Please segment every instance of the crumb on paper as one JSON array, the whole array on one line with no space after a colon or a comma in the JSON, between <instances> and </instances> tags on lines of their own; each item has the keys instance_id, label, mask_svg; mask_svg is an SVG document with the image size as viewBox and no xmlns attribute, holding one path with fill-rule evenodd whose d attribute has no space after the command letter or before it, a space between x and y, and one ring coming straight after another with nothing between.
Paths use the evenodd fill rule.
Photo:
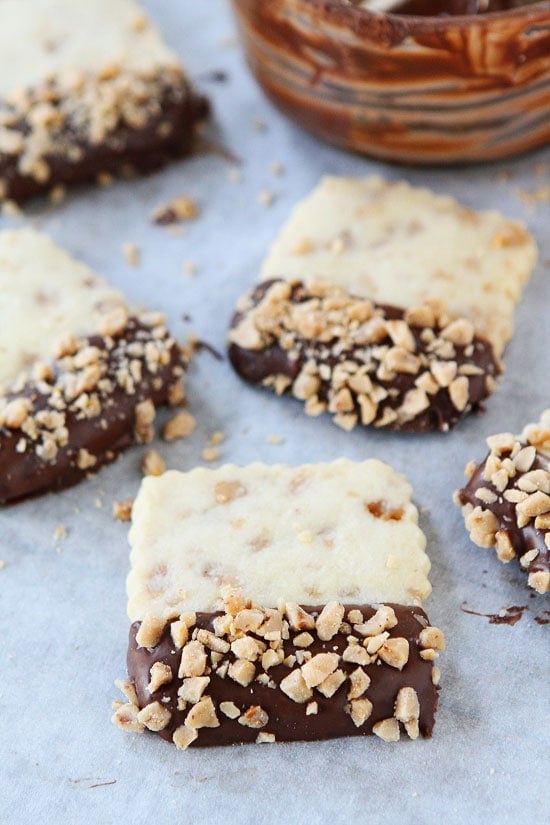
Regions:
<instances>
[{"instance_id":1,"label":"crumb on paper","mask_svg":"<svg viewBox=\"0 0 550 825\"><path fill-rule=\"evenodd\" d=\"M238 184L236 183L241 183L243 179L243 175L242 170L236 167L233 167L227 171L227 180L231 183Z\"/></svg>"},{"instance_id":2,"label":"crumb on paper","mask_svg":"<svg viewBox=\"0 0 550 825\"><path fill-rule=\"evenodd\" d=\"M513 175L512 171L510 170L502 170L497 173L496 177L499 182L507 182L512 179Z\"/></svg>"},{"instance_id":3,"label":"crumb on paper","mask_svg":"<svg viewBox=\"0 0 550 825\"><path fill-rule=\"evenodd\" d=\"M132 512L133 502L132 497L127 499L114 501L113 506L113 514L114 518L120 521L130 521Z\"/></svg>"},{"instance_id":4,"label":"crumb on paper","mask_svg":"<svg viewBox=\"0 0 550 825\"><path fill-rule=\"evenodd\" d=\"M199 208L195 200L186 195L182 195L165 204L158 207L152 213L151 218L154 223L160 225L168 225L177 224L183 221L188 221L195 220L199 214Z\"/></svg>"},{"instance_id":5,"label":"crumb on paper","mask_svg":"<svg viewBox=\"0 0 550 825\"><path fill-rule=\"evenodd\" d=\"M215 431L207 440L207 446L213 446L221 444L225 439L224 434L220 431Z\"/></svg>"},{"instance_id":6,"label":"crumb on paper","mask_svg":"<svg viewBox=\"0 0 550 825\"><path fill-rule=\"evenodd\" d=\"M4 560L0 560L0 570L2 570L4 569L6 565Z\"/></svg>"},{"instance_id":7,"label":"crumb on paper","mask_svg":"<svg viewBox=\"0 0 550 825\"><path fill-rule=\"evenodd\" d=\"M114 177L111 173L107 172L101 172L97 175L96 180L98 185L103 188L107 188L113 185L114 181Z\"/></svg>"},{"instance_id":8,"label":"crumb on paper","mask_svg":"<svg viewBox=\"0 0 550 825\"><path fill-rule=\"evenodd\" d=\"M63 540L68 536L68 531L65 526L61 524L57 524L54 529L53 536L54 542L58 542Z\"/></svg>"},{"instance_id":9,"label":"crumb on paper","mask_svg":"<svg viewBox=\"0 0 550 825\"><path fill-rule=\"evenodd\" d=\"M267 437L267 441L269 444L276 445L280 445L284 443L284 438L281 436L277 434L269 434Z\"/></svg>"},{"instance_id":10,"label":"crumb on paper","mask_svg":"<svg viewBox=\"0 0 550 825\"><path fill-rule=\"evenodd\" d=\"M189 260L184 260L183 265L184 273L190 277L194 277L197 273L197 266L193 261Z\"/></svg>"},{"instance_id":11,"label":"crumb on paper","mask_svg":"<svg viewBox=\"0 0 550 825\"><path fill-rule=\"evenodd\" d=\"M101 498L97 497L96 497L94 501L94 505L96 509L101 509L103 506L103 502Z\"/></svg>"},{"instance_id":12,"label":"crumb on paper","mask_svg":"<svg viewBox=\"0 0 550 825\"><path fill-rule=\"evenodd\" d=\"M222 48L228 48L237 46L238 42L238 38L234 34L228 35L224 37L219 40L219 46Z\"/></svg>"},{"instance_id":13,"label":"crumb on paper","mask_svg":"<svg viewBox=\"0 0 550 825\"><path fill-rule=\"evenodd\" d=\"M177 224L173 224L171 225L166 225L165 228L166 234L167 234L173 237L181 238L187 236L187 229L181 225Z\"/></svg>"},{"instance_id":14,"label":"crumb on paper","mask_svg":"<svg viewBox=\"0 0 550 825\"><path fill-rule=\"evenodd\" d=\"M262 132L267 130L267 124L264 118L260 116L253 117L252 124L253 128L257 131Z\"/></svg>"},{"instance_id":15,"label":"crumb on paper","mask_svg":"<svg viewBox=\"0 0 550 825\"><path fill-rule=\"evenodd\" d=\"M140 251L137 245L133 242L127 242L122 245L123 254L127 264L132 267L138 267L140 260Z\"/></svg>"},{"instance_id":16,"label":"crumb on paper","mask_svg":"<svg viewBox=\"0 0 550 825\"><path fill-rule=\"evenodd\" d=\"M165 441L172 441L185 438L193 432L196 426L196 420L192 414L186 410L182 410L170 419L164 426L162 430L162 436Z\"/></svg>"},{"instance_id":17,"label":"crumb on paper","mask_svg":"<svg viewBox=\"0 0 550 825\"><path fill-rule=\"evenodd\" d=\"M141 464L141 469L144 475L149 476L160 476L165 472L166 466L164 461L160 455L155 449L150 449L144 455Z\"/></svg>"},{"instance_id":18,"label":"crumb on paper","mask_svg":"<svg viewBox=\"0 0 550 825\"><path fill-rule=\"evenodd\" d=\"M275 194L272 191L264 189L258 193L258 201L261 205L265 206L269 206L273 204L276 198Z\"/></svg>"},{"instance_id":19,"label":"crumb on paper","mask_svg":"<svg viewBox=\"0 0 550 825\"><path fill-rule=\"evenodd\" d=\"M50 190L49 195L49 200L52 204L57 205L61 204L65 199L67 194L67 190L65 186L61 184L57 184Z\"/></svg>"},{"instance_id":20,"label":"crumb on paper","mask_svg":"<svg viewBox=\"0 0 550 825\"><path fill-rule=\"evenodd\" d=\"M281 176L284 171L284 166L278 161L273 161L269 164L268 168L271 174L277 177Z\"/></svg>"},{"instance_id":21,"label":"crumb on paper","mask_svg":"<svg viewBox=\"0 0 550 825\"><path fill-rule=\"evenodd\" d=\"M201 456L203 460L209 462L213 462L218 460L220 456L219 450L214 447L206 447L202 452Z\"/></svg>"},{"instance_id":22,"label":"crumb on paper","mask_svg":"<svg viewBox=\"0 0 550 825\"><path fill-rule=\"evenodd\" d=\"M550 184L538 188L534 190L529 190L519 187L514 189L514 195L521 201L528 212L533 213L540 204L550 202Z\"/></svg>"}]
</instances>

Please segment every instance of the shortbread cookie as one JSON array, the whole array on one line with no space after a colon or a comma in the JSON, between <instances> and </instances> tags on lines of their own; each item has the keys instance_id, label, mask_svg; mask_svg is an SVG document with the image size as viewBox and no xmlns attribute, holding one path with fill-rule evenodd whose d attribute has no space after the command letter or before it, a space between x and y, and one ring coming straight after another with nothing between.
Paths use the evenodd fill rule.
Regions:
<instances>
[{"instance_id":1,"label":"shortbread cookie","mask_svg":"<svg viewBox=\"0 0 550 825\"><path fill-rule=\"evenodd\" d=\"M422 304L427 298L441 301L452 319L462 317L472 322L477 334L487 337L499 357L512 334L514 308L536 262L536 243L521 222L509 220L496 212L476 212L466 208L450 197L438 195L426 189L414 188L403 182L387 182L378 177L363 179L324 177L311 195L299 204L275 241L262 268L260 279L285 278L307 282L325 280L356 296L406 309Z\"/></svg>"},{"instance_id":2,"label":"shortbread cookie","mask_svg":"<svg viewBox=\"0 0 550 825\"><path fill-rule=\"evenodd\" d=\"M128 701L116 703L114 722L131 731L153 730L178 746L316 739L373 733L390 742L399 738L400 724L412 738L432 735L439 677L433 662L444 645L443 633L430 625L420 603L430 593L429 562L407 481L376 459L357 464L343 459L331 464L308 465L295 468L254 464L244 468L226 466L214 471L200 468L187 473L170 472L144 480L133 509L131 571L128 580L128 613L132 622L128 656L128 681L118 683Z\"/></svg>"},{"instance_id":3,"label":"shortbread cookie","mask_svg":"<svg viewBox=\"0 0 550 825\"><path fill-rule=\"evenodd\" d=\"M521 568L528 576L528 584L540 594L550 593L550 410L546 410L538 424L528 425L520 436L504 433L488 437L489 454L481 463L471 462L466 466L467 486L455 492L455 503L461 506L467 528L474 543L483 548L495 547L498 558L505 563L518 559Z\"/></svg>"},{"instance_id":4,"label":"shortbread cookie","mask_svg":"<svg viewBox=\"0 0 550 825\"><path fill-rule=\"evenodd\" d=\"M251 382L269 387L279 394L286 393L305 402L306 413L315 416L327 411L333 414L335 423L348 430L360 425L421 432L436 429L445 431L454 426L461 416L477 408L493 390L501 367L488 340L475 335L473 324L465 319L451 319L433 302L406 311L351 296L340 287L279 280L262 283L240 303L229 336L229 358L237 372Z\"/></svg>"},{"instance_id":5,"label":"shortbread cookie","mask_svg":"<svg viewBox=\"0 0 550 825\"><path fill-rule=\"evenodd\" d=\"M156 404L182 400L185 358L181 348L166 330L163 315L131 310L120 293L82 264L74 260L46 237L30 230L0 233L0 453L0 503L73 484L111 460L134 441L151 441Z\"/></svg>"},{"instance_id":6,"label":"shortbread cookie","mask_svg":"<svg viewBox=\"0 0 550 825\"><path fill-rule=\"evenodd\" d=\"M190 149L197 119L204 114L206 104L195 96L175 54L168 49L135 0L0 0L0 197L20 201L56 186L134 170L147 172Z\"/></svg>"}]
</instances>

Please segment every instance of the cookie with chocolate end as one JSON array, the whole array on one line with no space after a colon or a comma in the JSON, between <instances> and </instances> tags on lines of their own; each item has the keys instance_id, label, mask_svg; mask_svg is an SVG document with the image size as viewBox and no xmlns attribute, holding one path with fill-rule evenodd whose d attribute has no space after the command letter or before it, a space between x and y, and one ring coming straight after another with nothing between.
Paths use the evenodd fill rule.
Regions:
<instances>
[{"instance_id":1,"label":"cookie with chocolate end","mask_svg":"<svg viewBox=\"0 0 550 825\"><path fill-rule=\"evenodd\" d=\"M394 306L378 305L326 283L307 285L300 281L275 280L261 284L240 302L229 333L229 357L236 371L247 380L271 388L278 394L287 394L305 402L306 413L315 416L327 411L333 415L335 423L348 430L360 425L408 431L450 430L463 415L478 408L494 389L501 367L489 341L475 334L474 326L465 319L451 319L435 301L405 311Z\"/></svg>"},{"instance_id":2,"label":"cookie with chocolate end","mask_svg":"<svg viewBox=\"0 0 550 825\"><path fill-rule=\"evenodd\" d=\"M148 172L191 151L197 124L207 113L207 102L195 94L175 54L167 46L135 0L28 0L1 0L0 55L0 198L22 202L36 194L52 190L61 194L63 185L98 179L107 182L112 174L128 174L133 171Z\"/></svg>"},{"instance_id":3,"label":"cookie with chocolate end","mask_svg":"<svg viewBox=\"0 0 550 825\"><path fill-rule=\"evenodd\" d=\"M117 682L127 700L115 703L114 723L129 731L152 730L181 749L191 746L320 739L373 733L390 742L404 732L412 738L432 735L440 674L434 662L445 645L443 633L431 625L420 604L431 590L428 579L429 563L407 481L388 466L374 459L359 464L343 459L333 463L291 467L254 464L247 467L225 466L215 471L199 468L185 474L173 471L145 479L132 509L131 570L128 579L128 614L132 622L128 653L128 680Z\"/></svg>"},{"instance_id":4,"label":"cookie with chocolate end","mask_svg":"<svg viewBox=\"0 0 550 825\"><path fill-rule=\"evenodd\" d=\"M353 178L326 176L306 199L299 203L273 243L261 270L260 280L279 278L309 282L325 281L354 295L384 305L397 305L404 310L421 305L427 298L443 302L451 319L464 318L474 325L476 334L489 339L498 358L512 335L514 309L536 263L537 249L535 241L522 222L508 219L496 211L477 212L465 207L452 198L423 188L412 187L403 181L389 182L379 177Z\"/></svg>"},{"instance_id":5,"label":"cookie with chocolate end","mask_svg":"<svg viewBox=\"0 0 550 825\"><path fill-rule=\"evenodd\" d=\"M183 381L186 358L180 345L171 337L160 314L132 310L121 295L97 275L53 244L47 237L30 230L0 233L0 291L2 307L0 342L0 504L74 484L113 459L135 441L145 443L152 439L156 405L183 400Z\"/></svg>"},{"instance_id":6,"label":"cookie with chocolate end","mask_svg":"<svg viewBox=\"0 0 550 825\"><path fill-rule=\"evenodd\" d=\"M453 501L460 506L472 541L481 548L495 548L497 557L504 563L517 560L528 578L528 584L542 595L550 592L550 409L543 413L539 423L528 425L519 437L507 432L494 435L487 439L490 452L482 462L470 461L465 470L468 481L465 487L455 492Z\"/></svg>"}]
</instances>

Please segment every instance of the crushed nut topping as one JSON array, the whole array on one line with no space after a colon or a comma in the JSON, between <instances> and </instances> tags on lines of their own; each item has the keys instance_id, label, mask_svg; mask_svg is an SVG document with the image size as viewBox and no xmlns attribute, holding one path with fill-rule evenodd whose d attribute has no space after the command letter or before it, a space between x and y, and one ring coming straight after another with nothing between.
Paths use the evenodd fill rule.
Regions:
<instances>
[{"instance_id":1,"label":"crushed nut topping","mask_svg":"<svg viewBox=\"0 0 550 825\"><path fill-rule=\"evenodd\" d=\"M8 153L16 166L18 176L29 177L42 184L48 184L52 178L51 162L61 158L74 164L82 159L85 145L94 148L104 144L108 147L115 147L118 152L127 141L122 128L142 129L149 123L159 119L159 102L168 95L182 99L189 94L187 83L178 65L165 63L161 66L138 71L134 68L125 69L122 64L113 63L100 72L65 70L32 87L14 90L0 105L0 151Z\"/></svg>"},{"instance_id":2,"label":"crushed nut topping","mask_svg":"<svg viewBox=\"0 0 550 825\"><path fill-rule=\"evenodd\" d=\"M165 728L169 723L171 719L171 712L157 701L147 705L138 713L137 718L138 722L142 724L151 731L159 731Z\"/></svg>"},{"instance_id":3,"label":"crushed nut topping","mask_svg":"<svg viewBox=\"0 0 550 825\"><path fill-rule=\"evenodd\" d=\"M269 715L259 706L252 706L238 719L238 723L244 726L254 728L263 728L269 722Z\"/></svg>"},{"instance_id":4,"label":"crushed nut topping","mask_svg":"<svg viewBox=\"0 0 550 825\"><path fill-rule=\"evenodd\" d=\"M317 415L327 411L333 414L335 423L347 430L359 424L413 429L416 418L423 421L433 408L441 418L434 426L447 429L491 392L484 377L495 379L501 369L489 343L474 336L473 326L465 319L449 320L437 303L406 312L401 320L393 318L394 311L350 295L341 289L327 284L304 285L300 282L272 281L259 285L254 292L239 302L239 311L229 335L230 355L237 370L247 377L247 362L235 349L248 350L254 367L252 380L277 389L277 381L283 378L288 382L281 390L306 403L306 413ZM288 361L288 375L269 373L272 347L280 347ZM257 370L265 368L265 375L259 380Z\"/></svg>"},{"instance_id":5,"label":"crushed nut topping","mask_svg":"<svg viewBox=\"0 0 550 825\"><path fill-rule=\"evenodd\" d=\"M173 678L172 670L168 665L161 662L155 662L150 669L150 680L147 688L150 693L156 692L160 687L171 682Z\"/></svg>"},{"instance_id":6,"label":"crushed nut topping","mask_svg":"<svg viewBox=\"0 0 550 825\"><path fill-rule=\"evenodd\" d=\"M90 428L99 427L106 430L118 415L127 418L130 432L133 422L136 441L147 443L154 437L155 406L152 400L141 395L157 392L180 378L185 367L174 339L168 336L162 316L145 314L128 317L125 307L116 309L121 321L108 324L109 332L85 338L66 337L57 343L55 359L49 364L36 365L31 379L22 374L7 394L0 397L0 428L9 437L12 430L17 439L16 452L28 454L32 451L40 462L54 463L59 461L61 451L68 459L71 466L85 473L107 460L113 460L117 453L106 450L101 456L94 455L85 446L71 445L71 435L82 422L90 422ZM99 326L113 316L107 312Z\"/></svg>"},{"instance_id":7,"label":"crushed nut topping","mask_svg":"<svg viewBox=\"0 0 550 825\"><path fill-rule=\"evenodd\" d=\"M373 706L369 699L352 699L348 707L349 709L349 713L356 727L360 727L365 723L372 713Z\"/></svg>"},{"instance_id":8,"label":"crushed nut topping","mask_svg":"<svg viewBox=\"0 0 550 825\"><path fill-rule=\"evenodd\" d=\"M412 655L419 661L431 662L445 646L442 632L415 613L418 629L414 638L391 605L347 609L337 601L320 608L308 608L281 601L277 608L264 608L244 598L238 590L227 587L223 590L224 613L207 614L183 613L167 609L163 620L149 614L136 631L136 643L149 646L151 658L156 655L154 646L161 643L162 659L150 663L148 696L169 685L168 692L140 708L134 682L118 682L127 702L116 703L116 723L131 730L166 730L165 737L171 735L178 747L185 748L199 737L201 728L214 728L232 723L266 732L266 738L257 741L274 741L274 733L265 731L271 718L276 728L280 725L280 693L302 708L303 717L343 713L349 716L354 728L362 728L375 712L380 679L403 679L395 699L393 719L385 719L365 728L389 742L398 739L400 723L411 738L419 737L420 706L417 693L407 678L414 679L414 668L403 672L410 675L390 677L386 668L402 669ZM167 660L165 644L174 640L173 659ZM440 678L435 667L424 678L435 682ZM241 741L238 733L234 732L231 741ZM243 701L243 687L250 698ZM177 669L178 682L173 681Z\"/></svg>"},{"instance_id":9,"label":"crushed nut topping","mask_svg":"<svg viewBox=\"0 0 550 825\"><path fill-rule=\"evenodd\" d=\"M420 714L420 705L416 691L411 687L402 687L399 691L395 702L394 717L399 721L403 723L406 731L411 739L416 739L419 734L419 729L418 722Z\"/></svg>"},{"instance_id":10,"label":"crushed nut topping","mask_svg":"<svg viewBox=\"0 0 550 825\"><path fill-rule=\"evenodd\" d=\"M498 559L505 564L519 558L520 567L526 571L529 585L542 594L550 592L550 429L548 425L548 414L544 414L541 424L528 426L522 436L517 437L509 433L501 433L488 437L489 454L480 465L470 462L467 468L468 485L455 493L454 500L462 509L463 516L472 541L480 547L495 548Z\"/></svg>"},{"instance_id":11,"label":"crushed nut topping","mask_svg":"<svg viewBox=\"0 0 550 825\"><path fill-rule=\"evenodd\" d=\"M393 718L388 718L376 723L373 727L373 732L384 741L389 742L398 741L400 737L399 724L397 719Z\"/></svg>"},{"instance_id":12,"label":"crushed nut topping","mask_svg":"<svg viewBox=\"0 0 550 825\"><path fill-rule=\"evenodd\" d=\"M148 648L152 648L158 644L166 626L165 620L153 614L147 614L144 618L136 635L136 641L139 646Z\"/></svg>"}]
</instances>

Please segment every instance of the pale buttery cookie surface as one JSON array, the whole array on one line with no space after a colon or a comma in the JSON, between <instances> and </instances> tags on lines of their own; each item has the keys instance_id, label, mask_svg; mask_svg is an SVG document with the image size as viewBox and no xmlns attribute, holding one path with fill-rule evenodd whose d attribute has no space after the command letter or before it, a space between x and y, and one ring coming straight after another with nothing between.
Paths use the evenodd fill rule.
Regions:
<instances>
[{"instance_id":1,"label":"pale buttery cookie surface","mask_svg":"<svg viewBox=\"0 0 550 825\"><path fill-rule=\"evenodd\" d=\"M476 212L466 208L450 197L436 194L427 189L410 187L406 182L387 182L378 177L363 179L325 177L311 194L299 204L273 244L261 270L261 279L285 278L307 282L325 280L344 289L350 294L406 309L421 304L427 299L440 299L450 317L463 317L472 322L477 333L489 339L498 357L513 332L513 312L536 261L537 253L534 240L521 222L506 219L497 212Z\"/></svg>"},{"instance_id":2,"label":"pale buttery cookie surface","mask_svg":"<svg viewBox=\"0 0 550 825\"><path fill-rule=\"evenodd\" d=\"M188 149L201 105L193 94L175 54L169 49L135 0L15 0L0 0L0 196L20 200L59 184L69 183L119 171L125 165L145 172Z\"/></svg>"},{"instance_id":3,"label":"pale buttery cookie surface","mask_svg":"<svg viewBox=\"0 0 550 825\"><path fill-rule=\"evenodd\" d=\"M153 730L182 750L192 744L203 745L329 738L373 733L386 741L395 741L403 730L412 738L431 735L436 707L439 673L433 662L444 647L443 633L430 625L420 603L430 593L429 562L407 481L386 465L373 459L359 464L343 459L333 463L291 467L254 464L247 467L226 466L216 470L196 469L184 474L172 471L144 481L133 508L131 571L128 578L128 612L132 622L128 654L128 680L118 683L128 701L115 703L114 723L129 731Z\"/></svg>"},{"instance_id":4,"label":"pale buttery cookie surface","mask_svg":"<svg viewBox=\"0 0 550 825\"><path fill-rule=\"evenodd\" d=\"M381 462L373 460L358 464L342 459L331 464L308 465L296 468L255 464L244 468L228 465L217 470L198 468L186 473L171 471L159 477L144 479L133 509L133 522L130 534L132 570L128 579L128 610L131 621L141 620L148 611L162 615L166 607L181 610L219 610L219 587L228 585L242 589L246 597L265 605L275 606L280 597L294 602L321 603L334 599L374 603L385 600L406 604L421 604L430 591L428 579L429 562L425 550L425 539L417 523L417 511L410 499L412 490L406 479Z\"/></svg>"},{"instance_id":5,"label":"pale buttery cookie surface","mask_svg":"<svg viewBox=\"0 0 550 825\"><path fill-rule=\"evenodd\" d=\"M472 541L481 548L494 547L499 560L504 563L519 560L520 567L527 576L529 586L541 594L550 593L550 410L545 410L539 423L527 425L520 436L505 432L487 438L490 453L479 464L471 460L465 471L468 481L464 488L456 491L454 501L460 506Z\"/></svg>"},{"instance_id":6,"label":"pale buttery cookie surface","mask_svg":"<svg viewBox=\"0 0 550 825\"><path fill-rule=\"evenodd\" d=\"M162 315L131 310L121 294L103 279L53 244L48 238L29 229L0 233L0 480L0 503L72 484L110 460L135 440L145 442L152 440L155 405L182 399L185 361L180 347L167 331Z\"/></svg>"}]
</instances>

